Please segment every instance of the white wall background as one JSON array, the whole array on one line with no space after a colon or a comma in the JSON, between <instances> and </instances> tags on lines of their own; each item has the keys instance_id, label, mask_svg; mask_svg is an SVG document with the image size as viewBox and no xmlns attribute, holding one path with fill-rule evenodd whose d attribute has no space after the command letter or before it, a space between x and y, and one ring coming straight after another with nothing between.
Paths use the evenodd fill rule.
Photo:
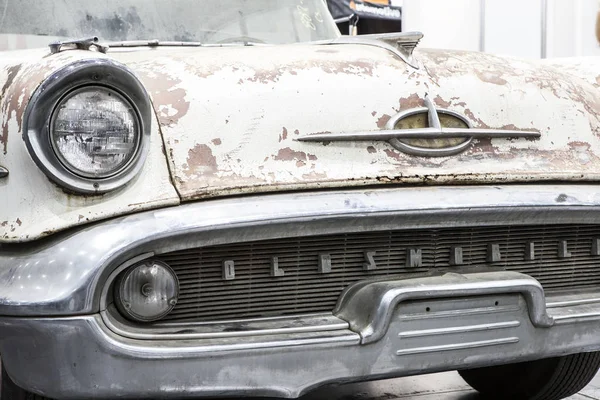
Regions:
<instances>
[{"instance_id":1,"label":"white wall background","mask_svg":"<svg viewBox=\"0 0 600 400\"><path fill-rule=\"evenodd\" d=\"M403 17L402 26L403 31L422 31L425 35L421 43L422 47L432 47L454 49L478 50L480 38L479 36L480 0L404 0L402 12Z\"/></svg>"},{"instance_id":2,"label":"white wall background","mask_svg":"<svg viewBox=\"0 0 600 400\"><path fill-rule=\"evenodd\" d=\"M481 50L498 54L506 54L528 58L553 57L600 56L600 46L597 41L595 33L596 18L600 7L600 0L404 0L403 13L403 30L408 31L417 30L426 33L422 43L423 47L432 47L469 50Z\"/></svg>"}]
</instances>

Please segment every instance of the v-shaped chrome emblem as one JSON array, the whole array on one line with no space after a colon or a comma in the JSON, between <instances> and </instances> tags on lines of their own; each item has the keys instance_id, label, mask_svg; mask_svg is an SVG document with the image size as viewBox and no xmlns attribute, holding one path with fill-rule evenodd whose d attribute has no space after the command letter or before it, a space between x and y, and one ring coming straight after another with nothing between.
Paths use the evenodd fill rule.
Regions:
<instances>
[{"instance_id":1,"label":"v-shaped chrome emblem","mask_svg":"<svg viewBox=\"0 0 600 400\"><path fill-rule=\"evenodd\" d=\"M364 131L337 133L330 132L301 136L296 140L309 142L358 141L372 141L376 140L387 141L395 148L408 154L431 157L452 155L460 153L468 148L473 139L493 138L519 138L536 139L541 136L539 131L532 131L497 129L487 129L473 128L470 122L463 116L453 111L436 108L429 96L424 97L425 107L413 109L401 112L390 119L384 130L376 131ZM394 129L398 122L413 115L427 113L428 127L412 129ZM427 140L452 139L465 139L458 144L445 147L423 147L410 143L411 139ZM443 127L440 121L440 114L450 115L464 122L468 128L459 128Z\"/></svg>"}]
</instances>

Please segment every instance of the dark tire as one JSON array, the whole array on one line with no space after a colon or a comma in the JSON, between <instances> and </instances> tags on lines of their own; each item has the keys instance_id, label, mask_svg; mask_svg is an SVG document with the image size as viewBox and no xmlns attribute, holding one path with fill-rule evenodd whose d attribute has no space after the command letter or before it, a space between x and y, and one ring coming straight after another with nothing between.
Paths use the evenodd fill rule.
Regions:
<instances>
[{"instance_id":1,"label":"dark tire","mask_svg":"<svg viewBox=\"0 0 600 400\"><path fill-rule=\"evenodd\" d=\"M600 367L600 351L591 353L583 353L560 357L521 363L458 371L462 378L472 387L488 399L539 400L560 400L578 393L593 379Z\"/></svg>"},{"instance_id":2,"label":"dark tire","mask_svg":"<svg viewBox=\"0 0 600 400\"><path fill-rule=\"evenodd\" d=\"M1 381L0 400L50 400L48 398L33 394L26 391L16 385L8 375L5 369L2 367Z\"/></svg>"}]
</instances>

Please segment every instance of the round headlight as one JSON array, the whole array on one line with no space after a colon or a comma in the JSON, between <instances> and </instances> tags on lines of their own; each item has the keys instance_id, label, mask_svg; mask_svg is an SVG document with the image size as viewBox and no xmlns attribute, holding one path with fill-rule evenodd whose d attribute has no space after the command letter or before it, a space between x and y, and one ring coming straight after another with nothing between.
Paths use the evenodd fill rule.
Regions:
<instances>
[{"instance_id":1,"label":"round headlight","mask_svg":"<svg viewBox=\"0 0 600 400\"><path fill-rule=\"evenodd\" d=\"M171 268L163 262L150 260L132 267L125 271L117 281L115 287L115 303L120 312L129 319L141 322L149 322L159 320L168 314L177 303L179 288L177 277Z\"/></svg>"},{"instance_id":2,"label":"round headlight","mask_svg":"<svg viewBox=\"0 0 600 400\"><path fill-rule=\"evenodd\" d=\"M82 88L68 94L59 102L52 117L50 130L52 146L57 156L63 165L72 172L83 177L94 178L106 178L122 170L133 158L139 146L140 136L140 124L135 111L129 101L115 91L104 87L95 86Z\"/></svg>"},{"instance_id":3,"label":"round headlight","mask_svg":"<svg viewBox=\"0 0 600 400\"><path fill-rule=\"evenodd\" d=\"M68 64L57 70L38 87L30 98L23 120L23 131L25 143L34 162L49 178L68 192L97 195L121 188L133 180L142 170L150 149L153 111L149 96L144 86L131 70L116 61L107 59L85 59Z\"/></svg>"}]
</instances>

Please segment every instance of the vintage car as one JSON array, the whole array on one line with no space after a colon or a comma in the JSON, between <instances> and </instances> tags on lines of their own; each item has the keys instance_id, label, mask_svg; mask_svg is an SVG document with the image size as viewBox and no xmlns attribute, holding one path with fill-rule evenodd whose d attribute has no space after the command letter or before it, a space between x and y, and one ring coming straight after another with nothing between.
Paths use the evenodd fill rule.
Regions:
<instances>
[{"instance_id":1,"label":"vintage car","mask_svg":"<svg viewBox=\"0 0 600 400\"><path fill-rule=\"evenodd\" d=\"M0 150L0 352L2 363L2 399L185 398L208 396L263 396L293 398L321 385L456 370L479 392L504 399L558 400L580 391L600 367L600 60L526 61L480 53L418 49L419 32L342 38L322 0L104 0L0 0Z\"/></svg>"}]
</instances>

